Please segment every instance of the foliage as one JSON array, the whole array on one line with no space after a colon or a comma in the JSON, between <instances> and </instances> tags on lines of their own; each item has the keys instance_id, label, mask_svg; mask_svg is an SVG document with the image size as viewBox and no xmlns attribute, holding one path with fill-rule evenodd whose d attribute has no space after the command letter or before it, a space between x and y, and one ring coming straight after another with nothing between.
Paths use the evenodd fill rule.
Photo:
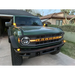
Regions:
<instances>
[{"instance_id":1,"label":"foliage","mask_svg":"<svg viewBox=\"0 0 75 75\"><path fill-rule=\"evenodd\" d=\"M75 25L65 25L60 27L62 30L71 32L75 32Z\"/></svg>"},{"instance_id":2,"label":"foliage","mask_svg":"<svg viewBox=\"0 0 75 75\"><path fill-rule=\"evenodd\" d=\"M64 16L66 21L65 24L69 23L69 21L67 19L67 14L68 16L71 10L71 7L61 7L61 11L64 12ZM71 20L70 19L70 21L71 21Z\"/></svg>"},{"instance_id":3,"label":"foliage","mask_svg":"<svg viewBox=\"0 0 75 75\"><path fill-rule=\"evenodd\" d=\"M36 16L41 17L43 16L39 13L37 13Z\"/></svg>"},{"instance_id":4,"label":"foliage","mask_svg":"<svg viewBox=\"0 0 75 75\"><path fill-rule=\"evenodd\" d=\"M60 11L66 13L64 14L69 14L71 10L69 9L63 9Z\"/></svg>"},{"instance_id":5,"label":"foliage","mask_svg":"<svg viewBox=\"0 0 75 75\"><path fill-rule=\"evenodd\" d=\"M74 32L75 32L75 24L70 24L72 25L64 25L60 26L56 25L47 25L50 27L55 27L60 28L65 31Z\"/></svg>"}]
</instances>

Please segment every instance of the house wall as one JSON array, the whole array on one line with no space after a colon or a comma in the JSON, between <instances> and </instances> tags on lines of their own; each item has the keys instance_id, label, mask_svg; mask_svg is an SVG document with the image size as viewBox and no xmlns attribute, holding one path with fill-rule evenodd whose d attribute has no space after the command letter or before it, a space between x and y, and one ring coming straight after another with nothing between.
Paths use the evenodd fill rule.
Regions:
<instances>
[{"instance_id":1,"label":"house wall","mask_svg":"<svg viewBox=\"0 0 75 75\"><path fill-rule=\"evenodd\" d=\"M60 13L62 14L57 14L57 16L59 16L64 17L64 13Z\"/></svg>"},{"instance_id":2,"label":"house wall","mask_svg":"<svg viewBox=\"0 0 75 75\"><path fill-rule=\"evenodd\" d=\"M48 20L51 24L56 25L56 19L50 19Z\"/></svg>"},{"instance_id":3,"label":"house wall","mask_svg":"<svg viewBox=\"0 0 75 75\"><path fill-rule=\"evenodd\" d=\"M66 22L66 20L64 19L50 19L48 20L52 25L56 25L56 20L62 20L63 21L62 24L63 26ZM69 24L68 22L67 24ZM69 20L68 19L68 21L69 21Z\"/></svg>"}]
</instances>

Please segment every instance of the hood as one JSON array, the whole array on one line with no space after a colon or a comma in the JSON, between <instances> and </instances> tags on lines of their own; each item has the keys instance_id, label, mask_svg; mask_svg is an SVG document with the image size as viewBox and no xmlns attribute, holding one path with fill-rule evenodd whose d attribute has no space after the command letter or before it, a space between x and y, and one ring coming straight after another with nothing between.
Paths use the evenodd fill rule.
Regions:
<instances>
[{"instance_id":1,"label":"hood","mask_svg":"<svg viewBox=\"0 0 75 75\"><path fill-rule=\"evenodd\" d=\"M23 28L23 26L19 28L22 30L24 35L36 35L45 34L49 34L52 33L50 34L54 33L58 33L63 32L61 29L52 27L48 27L36 26L24 26Z\"/></svg>"}]
</instances>

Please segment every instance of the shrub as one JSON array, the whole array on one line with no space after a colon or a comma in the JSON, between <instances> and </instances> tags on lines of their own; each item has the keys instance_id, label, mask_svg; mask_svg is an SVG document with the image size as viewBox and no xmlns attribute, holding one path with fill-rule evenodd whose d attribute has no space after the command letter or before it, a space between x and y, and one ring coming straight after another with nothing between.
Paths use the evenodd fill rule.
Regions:
<instances>
[{"instance_id":1,"label":"shrub","mask_svg":"<svg viewBox=\"0 0 75 75\"><path fill-rule=\"evenodd\" d=\"M75 32L75 25L64 25L60 26L56 25L47 25L50 27L56 27L60 28L65 31L71 32Z\"/></svg>"}]
</instances>

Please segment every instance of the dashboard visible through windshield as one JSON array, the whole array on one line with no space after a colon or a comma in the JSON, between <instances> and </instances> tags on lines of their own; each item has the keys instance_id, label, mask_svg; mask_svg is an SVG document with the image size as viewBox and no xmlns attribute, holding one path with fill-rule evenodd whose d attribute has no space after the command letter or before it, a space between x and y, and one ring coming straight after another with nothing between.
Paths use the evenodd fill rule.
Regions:
<instances>
[{"instance_id":1,"label":"dashboard visible through windshield","mask_svg":"<svg viewBox=\"0 0 75 75\"><path fill-rule=\"evenodd\" d=\"M15 21L18 27L19 26L42 26L42 22L41 21L38 17L15 17Z\"/></svg>"}]
</instances>

